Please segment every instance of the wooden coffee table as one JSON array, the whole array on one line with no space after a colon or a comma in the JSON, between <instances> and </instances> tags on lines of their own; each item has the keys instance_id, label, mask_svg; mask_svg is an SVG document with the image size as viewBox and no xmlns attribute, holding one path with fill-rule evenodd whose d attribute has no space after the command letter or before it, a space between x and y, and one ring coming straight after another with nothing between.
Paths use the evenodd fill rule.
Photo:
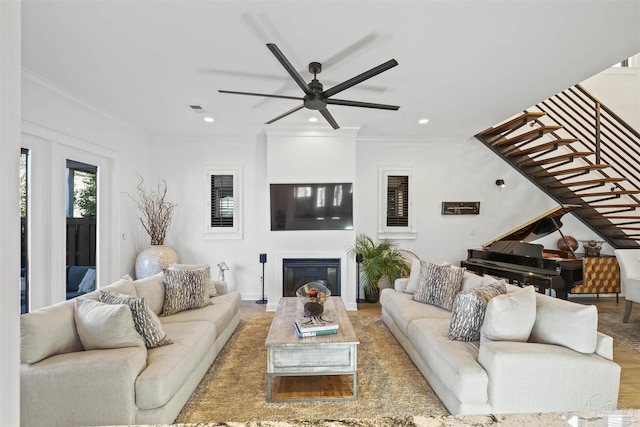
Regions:
<instances>
[{"instance_id":1,"label":"wooden coffee table","mask_svg":"<svg viewBox=\"0 0 640 427\"><path fill-rule=\"evenodd\" d=\"M339 324L338 334L313 337L298 338L294 325L296 319L303 317L303 305L301 299L294 297L285 297L280 300L265 342L267 349L267 402L293 400L300 401L355 400L357 396L357 347L359 343L341 298L337 297L328 297L325 303L325 312L335 315Z\"/></svg>"}]
</instances>

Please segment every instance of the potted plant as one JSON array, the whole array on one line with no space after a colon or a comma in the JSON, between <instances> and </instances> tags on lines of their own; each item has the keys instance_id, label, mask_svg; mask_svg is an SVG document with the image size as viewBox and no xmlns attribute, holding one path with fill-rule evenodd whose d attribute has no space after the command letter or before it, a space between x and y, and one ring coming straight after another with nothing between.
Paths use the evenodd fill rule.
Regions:
<instances>
[{"instance_id":1,"label":"potted plant","mask_svg":"<svg viewBox=\"0 0 640 427\"><path fill-rule=\"evenodd\" d=\"M348 254L361 261L360 278L365 294L365 300L369 302L377 302L379 295L379 283L381 279L387 278L391 284L407 270L407 265L402 253L392 240L388 239L383 239L377 242L370 237L364 234L359 234L354 242L348 249Z\"/></svg>"}]
</instances>

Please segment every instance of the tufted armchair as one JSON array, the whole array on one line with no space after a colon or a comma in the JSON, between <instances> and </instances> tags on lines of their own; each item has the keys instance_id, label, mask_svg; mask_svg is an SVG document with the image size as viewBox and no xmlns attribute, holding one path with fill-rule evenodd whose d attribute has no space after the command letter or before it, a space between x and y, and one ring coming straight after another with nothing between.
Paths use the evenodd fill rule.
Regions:
<instances>
[{"instance_id":1,"label":"tufted armchair","mask_svg":"<svg viewBox=\"0 0 640 427\"><path fill-rule=\"evenodd\" d=\"M622 292L623 292L626 300L625 312L623 322L628 323L633 303L636 302L640 303L640 249L616 249L614 252L620 268Z\"/></svg>"}]
</instances>

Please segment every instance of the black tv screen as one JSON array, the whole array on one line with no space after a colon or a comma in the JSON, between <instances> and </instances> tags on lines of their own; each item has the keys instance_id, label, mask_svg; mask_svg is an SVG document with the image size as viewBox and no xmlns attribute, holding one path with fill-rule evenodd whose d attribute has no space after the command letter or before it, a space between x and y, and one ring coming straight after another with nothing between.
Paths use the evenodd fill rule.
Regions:
<instances>
[{"instance_id":1,"label":"black tv screen","mask_svg":"<svg viewBox=\"0 0 640 427\"><path fill-rule=\"evenodd\" d=\"M353 229L353 183L313 183L311 184L270 184L271 231L299 230L348 230Z\"/></svg>"}]
</instances>

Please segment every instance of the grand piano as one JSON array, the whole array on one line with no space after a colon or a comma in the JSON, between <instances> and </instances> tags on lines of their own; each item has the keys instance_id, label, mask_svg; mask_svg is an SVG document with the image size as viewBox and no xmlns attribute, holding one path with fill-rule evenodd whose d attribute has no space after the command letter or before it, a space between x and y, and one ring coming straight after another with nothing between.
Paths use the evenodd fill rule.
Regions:
<instances>
[{"instance_id":1,"label":"grand piano","mask_svg":"<svg viewBox=\"0 0 640 427\"><path fill-rule=\"evenodd\" d=\"M483 245L483 249L468 249L468 257L460 263L462 267L481 275L486 274L508 279L510 283L522 286L534 285L538 292L544 292L548 289L553 289L557 297L565 299L573 286L579 285L583 279L583 260L576 257L565 237L560 230L562 226L560 218L577 207L564 205L557 207L547 212L517 228ZM567 247L568 251L545 249L543 245L530 243L555 231L559 232Z\"/></svg>"}]
</instances>

